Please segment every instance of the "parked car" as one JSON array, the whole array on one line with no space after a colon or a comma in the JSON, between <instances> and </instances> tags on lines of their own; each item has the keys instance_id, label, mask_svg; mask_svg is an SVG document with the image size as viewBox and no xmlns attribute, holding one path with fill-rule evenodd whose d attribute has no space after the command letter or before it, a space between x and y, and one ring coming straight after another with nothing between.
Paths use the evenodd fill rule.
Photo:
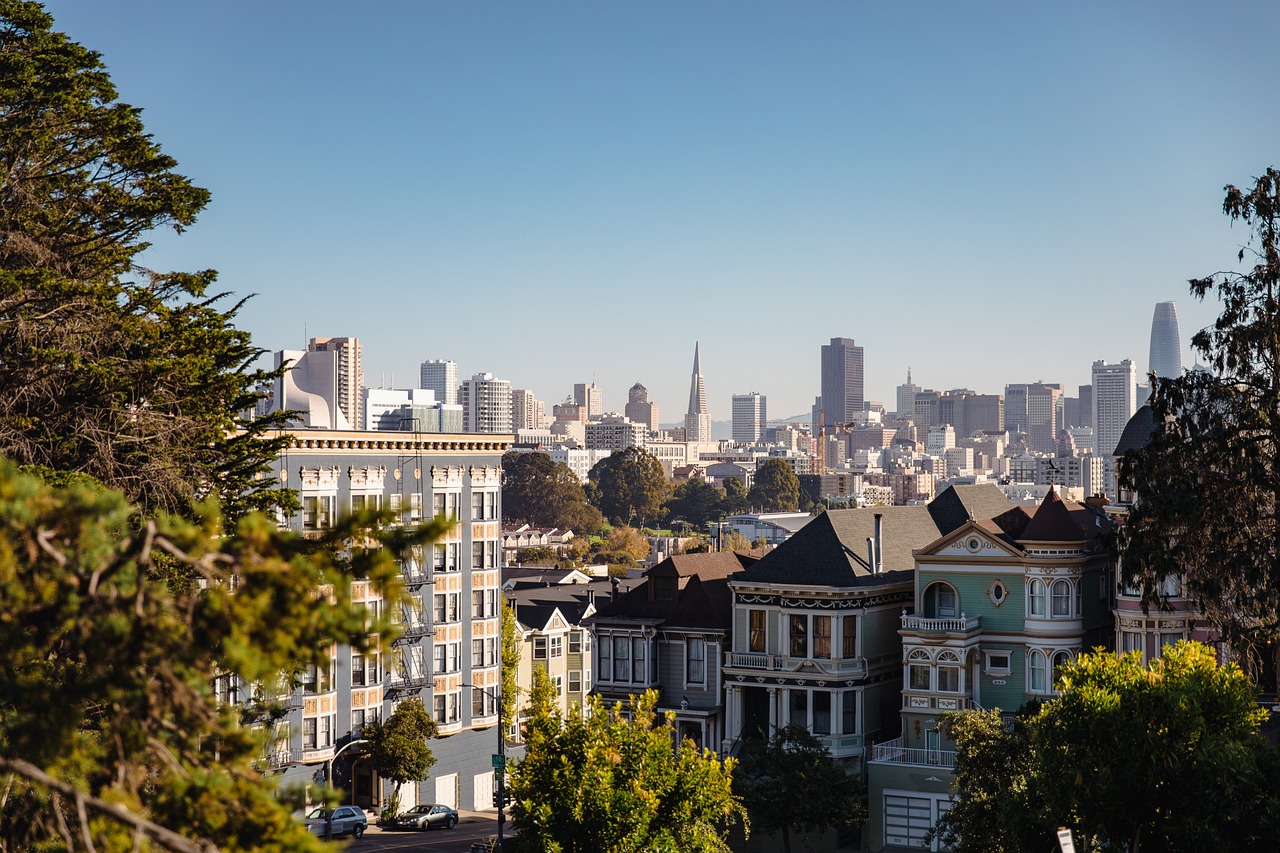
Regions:
<instances>
[{"instance_id":1,"label":"parked car","mask_svg":"<svg viewBox=\"0 0 1280 853\"><path fill-rule=\"evenodd\" d=\"M435 827L443 827L447 829L453 829L458 823L458 812L449 806L441 804L419 804L398 815L388 823L388 828L397 829L414 829L423 831Z\"/></svg>"},{"instance_id":2,"label":"parked car","mask_svg":"<svg viewBox=\"0 0 1280 853\"><path fill-rule=\"evenodd\" d=\"M335 809L317 808L305 816L305 824L311 834L321 837L328 835L334 837L350 834L355 838L360 838L367 828L367 818L362 810L354 806L342 806Z\"/></svg>"}]
</instances>

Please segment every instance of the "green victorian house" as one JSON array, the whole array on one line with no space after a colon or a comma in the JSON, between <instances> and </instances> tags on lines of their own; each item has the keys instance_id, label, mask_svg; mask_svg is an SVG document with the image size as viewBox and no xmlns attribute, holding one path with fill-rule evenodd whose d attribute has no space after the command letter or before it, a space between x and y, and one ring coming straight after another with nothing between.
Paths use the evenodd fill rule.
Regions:
<instances>
[{"instance_id":1,"label":"green victorian house","mask_svg":"<svg viewBox=\"0 0 1280 853\"><path fill-rule=\"evenodd\" d=\"M914 608L901 612L902 664L901 737L873 746L868 767L869 815L866 838L871 852L942 849L927 833L948 806L954 751L937 725L941 713L969 709L1000 709L1011 713L1030 701L1053 696L1054 670L1074 657L1097 646L1113 647L1114 560L1107 543L1113 525L1099 509L1063 500L1053 490L1032 513L1018 506L990 519L971 519L915 552Z\"/></svg>"}]
</instances>

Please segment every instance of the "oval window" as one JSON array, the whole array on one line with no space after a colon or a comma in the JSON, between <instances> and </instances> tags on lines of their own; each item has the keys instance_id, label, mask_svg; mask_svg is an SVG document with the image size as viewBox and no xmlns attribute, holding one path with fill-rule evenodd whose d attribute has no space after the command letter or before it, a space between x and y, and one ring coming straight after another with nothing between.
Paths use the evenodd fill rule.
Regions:
<instances>
[{"instance_id":1,"label":"oval window","mask_svg":"<svg viewBox=\"0 0 1280 853\"><path fill-rule=\"evenodd\" d=\"M990 596L993 602L998 605L1003 602L1007 595L1007 591L1000 581L996 581L990 589Z\"/></svg>"}]
</instances>

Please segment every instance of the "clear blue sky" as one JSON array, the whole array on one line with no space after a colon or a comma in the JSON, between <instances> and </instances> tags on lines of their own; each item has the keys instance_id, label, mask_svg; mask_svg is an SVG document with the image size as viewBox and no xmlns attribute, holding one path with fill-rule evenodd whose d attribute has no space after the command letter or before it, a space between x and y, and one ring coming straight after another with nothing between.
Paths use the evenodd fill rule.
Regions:
<instances>
[{"instance_id":1,"label":"clear blue sky","mask_svg":"<svg viewBox=\"0 0 1280 853\"><path fill-rule=\"evenodd\" d=\"M1274 87L1280 3L448 2L174 2L170 0L57 0L48 4L60 28L103 55L124 100L142 108L148 129L214 201L184 236L161 236L143 260L157 269L218 268L226 290L253 295L240 320L266 350L301 347L305 334L361 338L368 382L412 386L423 358L453 358L464 375L487 370L554 403L594 376L608 409L621 410L630 384L643 381L668 422L684 414L694 342L699 339L712 415L728 419L731 393L765 393L773 417L806 412L819 386L819 346L836 335L865 346L867 395L890 405L909 364L918 385L998 393L1007 381L1087 382L1092 360L1132 358L1144 373L1153 303L1177 300L1185 338L1218 313L1188 297L1185 279L1231 266L1246 233L1221 216L1222 189L1280 163L1280 118Z\"/></svg>"}]
</instances>

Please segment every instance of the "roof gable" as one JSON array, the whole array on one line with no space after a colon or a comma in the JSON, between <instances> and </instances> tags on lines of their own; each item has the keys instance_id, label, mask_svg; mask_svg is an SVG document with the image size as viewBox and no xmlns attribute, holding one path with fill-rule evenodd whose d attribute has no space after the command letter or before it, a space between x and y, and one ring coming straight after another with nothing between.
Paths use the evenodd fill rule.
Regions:
<instances>
[{"instance_id":1,"label":"roof gable","mask_svg":"<svg viewBox=\"0 0 1280 853\"><path fill-rule=\"evenodd\" d=\"M919 551L920 555L969 558L1020 557L1022 553L997 526L988 520L980 521L970 520L957 530L945 535Z\"/></svg>"}]
</instances>

